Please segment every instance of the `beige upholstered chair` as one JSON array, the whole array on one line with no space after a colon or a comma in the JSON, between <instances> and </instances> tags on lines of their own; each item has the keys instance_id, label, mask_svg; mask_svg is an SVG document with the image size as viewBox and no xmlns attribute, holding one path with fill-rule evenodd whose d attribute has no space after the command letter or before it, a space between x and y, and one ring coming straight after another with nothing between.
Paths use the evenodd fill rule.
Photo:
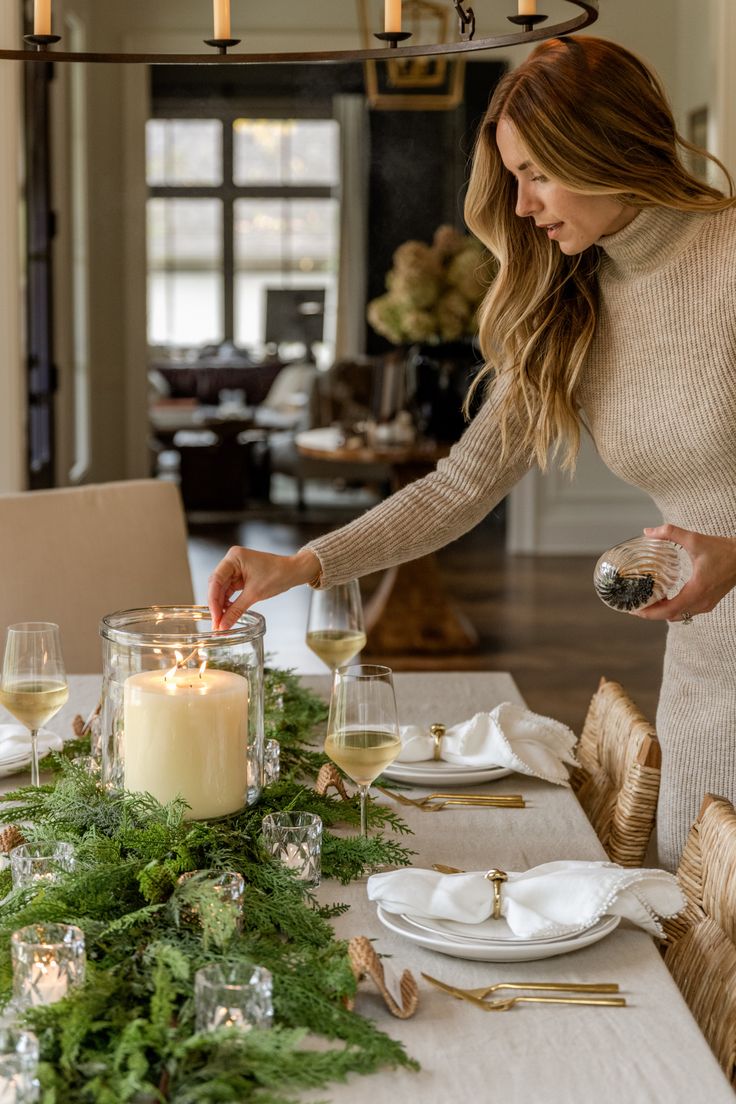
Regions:
<instances>
[{"instance_id":1,"label":"beige upholstered chair","mask_svg":"<svg viewBox=\"0 0 736 1104\"><path fill-rule=\"evenodd\" d=\"M117 610L155 604L166 605L191 603L193 597L184 518L177 486L149 479L16 494L0 495L0 641L8 624L21 621L44 620L60 624L63 655L68 672L97 672L101 670L101 642L97 631L101 616Z\"/></svg>"},{"instance_id":2,"label":"beige upholstered chair","mask_svg":"<svg viewBox=\"0 0 736 1104\"><path fill-rule=\"evenodd\" d=\"M573 773L572 786L611 860L625 866L634 867L644 865L649 840L654 826L660 779L661 751L655 731L618 683L602 679L591 701L577 749L580 766Z\"/></svg>"},{"instance_id":3,"label":"beige upholstered chair","mask_svg":"<svg viewBox=\"0 0 736 1104\"><path fill-rule=\"evenodd\" d=\"M736 812L730 801L706 794L697 820L690 832L677 874L687 900L687 910L679 917L666 923L670 943L666 950L665 960L686 1001L728 1078L736 1089Z\"/></svg>"}]
</instances>

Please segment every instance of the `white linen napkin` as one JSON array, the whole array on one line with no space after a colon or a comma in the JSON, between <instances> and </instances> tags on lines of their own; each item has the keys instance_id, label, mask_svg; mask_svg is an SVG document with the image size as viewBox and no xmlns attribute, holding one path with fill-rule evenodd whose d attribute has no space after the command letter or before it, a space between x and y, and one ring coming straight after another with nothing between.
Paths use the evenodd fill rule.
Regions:
<instances>
[{"instance_id":1,"label":"white linen napkin","mask_svg":"<svg viewBox=\"0 0 736 1104\"><path fill-rule=\"evenodd\" d=\"M652 934L663 935L657 916L671 917L685 908L685 901L675 876L661 870L624 868L609 862L557 861L541 865L520 873L508 873L508 880L501 885L501 914L515 936L528 939L568 935L588 928L607 915L626 917ZM493 886L482 871L443 876L433 870L405 869L371 876L367 883L368 897L389 912L477 925L491 917L493 908Z\"/></svg>"},{"instance_id":2,"label":"white linen napkin","mask_svg":"<svg viewBox=\"0 0 736 1104\"><path fill-rule=\"evenodd\" d=\"M30 759L31 751L31 741L29 729L20 724L0 724L0 763L19 761ZM40 757L50 751L60 751L63 746L63 740L59 735L47 729L41 729L38 734L38 748Z\"/></svg>"},{"instance_id":3,"label":"white linen napkin","mask_svg":"<svg viewBox=\"0 0 736 1104\"><path fill-rule=\"evenodd\" d=\"M510 702L503 702L489 712L478 713L469 720L448 728L440 743L440 758L446 762L480 768L495 766L507 767L523 774L532 775L557 784L569 785L566 763L574 765L576 761L573 750L577 738L572 730L560 722L534 713ZM397 758L399 762L413 762L433 759L435 743L428 726L411 725L401 727L402 750Z\"/></svg>"}]
</instances>

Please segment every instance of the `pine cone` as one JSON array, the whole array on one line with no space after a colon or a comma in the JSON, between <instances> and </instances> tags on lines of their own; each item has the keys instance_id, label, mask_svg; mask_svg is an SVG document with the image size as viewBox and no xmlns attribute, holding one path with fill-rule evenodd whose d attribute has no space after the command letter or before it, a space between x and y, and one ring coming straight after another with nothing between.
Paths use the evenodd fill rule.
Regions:
<instances>
[{"instance_id":1,"label":"pine cone","mask_svg":"<svg viewBox=\"0 0 736 1104\"><path fill-rule=\"evenodd\" d=\"M7 854L14 848L26 842L25 837L17 825L10 825L0 832L0 851Z\"/></svg>"},{"instance_id":2,"label":"pine cone","mask_svg":"<svg viewBox=\"0 0 736 1104\"><path fill-rule=\"evenodd\" d=\"M84 719L80 714L76 714L72 722L73 732L77 738L81 738L84 733Z\"/></svg>"},{"instance_id":3,"label":"pine cone","mask_svg":"<svg viewBox=\"0 0 736 1104\"><path fill-rule=\"evenodd\" d=\"M316 779L314 788L316 793L324 796L330 787L335 788L343 800L349 800L345 785L337 767L331 763L325 763L320 769Z\"/></svg>"}]
</instances>

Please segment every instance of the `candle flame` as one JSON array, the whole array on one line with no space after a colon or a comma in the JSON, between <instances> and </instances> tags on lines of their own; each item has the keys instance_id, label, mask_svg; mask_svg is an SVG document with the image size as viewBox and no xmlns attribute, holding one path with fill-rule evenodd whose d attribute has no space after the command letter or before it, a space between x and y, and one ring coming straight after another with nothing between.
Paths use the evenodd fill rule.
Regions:
<instances>
[{"instance_id":1,"label":"candle flame","mask_svg":"<svg viewBox=\"0 0 736 1104\"><path fill-rule=\"evenodd\" d=\"M181 652L176 649L174 653L176 661L173 667L166 672L164 676L164 681L169 681L174 678L178 669L184 664L184 658Z\"/></svg>"},{"instance_id":2,"label":"candle flame","mask_svg":"<svg viewBox=\"0 0 736 1104\"><path fill-rule=\"evenodd\" d=\"M199 677L202 679L207 666L207 662L205 658L200 665L199 670Z\"/></svg>"}]
</instances>

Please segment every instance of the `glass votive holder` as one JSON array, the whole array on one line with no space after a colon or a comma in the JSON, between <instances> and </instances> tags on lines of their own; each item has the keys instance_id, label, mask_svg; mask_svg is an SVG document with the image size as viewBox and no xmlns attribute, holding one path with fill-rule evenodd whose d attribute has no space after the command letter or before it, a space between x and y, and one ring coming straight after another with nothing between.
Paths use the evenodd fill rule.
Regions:
<instances>
[{"instance_id":1,"label":"glass votive holder","mask_svg":"<svg viewBox=\"0 0 736 1104\"><path fill-rule=\"evenodd\" d=\"M39 1057L39 1046L37 1038L34 1033L12 1022L0 1023L0 1104L34 1104L39 1099L40 1087L36 1074Z\"/></svg>"},{"instance_id":2,"label":"glass votive holder","mask_svg":"<svg viewBox=\"0 0 736 1104\"><path fill-rule=\"evenodd\" d=\"M36 886L38 889L44 884L55 884L62 880L65 874L73 871L76 864L75 853L72 844L60 841L52 845L21 844L10 851L10 863L13 888Z\"/></svg>"},{"instance_id":3,"label":"glass votive holder","mask_svg":"<svg viewBox=\"0 0 736 1104\"><path fill-rule=\"evenodd\" d=\"M13 933L11 937L11 954L13 973L13 995L16 1005L21 1008L55 1003L65 998L71 989L84 985L86 966L85 941L84 932L77 926L54 923L29 925Z\"/></svg>"},{"instance_id":4,"label":"glass votive holder","mask_svg":"<svg viewBox=\"0 0 736 1104\"><path fill-rule=\"evenodd\" d=\"M299 879L314 887L320 884L321 868L322 821L318 815L304 812L279 812L266 815L262 821L263 842L266 850L288 868L295 871Z\"/></svg>"},{"instance_id":5,"label":"glass votive holder","mask_svg":"<svg viewBox=\"0 0 736 1104\"><path fill-rule=\"evenodd\" d=\"M196 1030L200 1032L214 1031L223 1027L234 1027L246 1032L252 1028L271 1028L273 1020L272 989L272 975L268 969L248 962L242 961L230 963L214 963L199 969L195 974L194 985Z\"/></svg>"},{"instance_id":6,"label":"glass votive holder","mask_svg":"<svg viewBox=\"0 0 736 1104\"><path fill-rule=\"evenodd\" d=\"M272 739L268 739L264 746L264 785L268 785L274 783L279 780L280 774L280 744L278 740Z\"/></svg>"},{"instance_id":7,"label":"glass votive holder","mask_svg":"<svg viewBox=\"0 0 736 1104\"><path fill-rule=\"evenodd\" d=\"M208 870L187 871L177 878L178 885L182 886L193 880L210 883L217 899L228 904L232 908L236 921L236 930L241 932L243 921L243 908L245 885L244 877L240 873L232 871L223 872ZM201 923L201 905L185 904L181 911L181 918L187 923Z\"/></svg>"}]
</instances>

